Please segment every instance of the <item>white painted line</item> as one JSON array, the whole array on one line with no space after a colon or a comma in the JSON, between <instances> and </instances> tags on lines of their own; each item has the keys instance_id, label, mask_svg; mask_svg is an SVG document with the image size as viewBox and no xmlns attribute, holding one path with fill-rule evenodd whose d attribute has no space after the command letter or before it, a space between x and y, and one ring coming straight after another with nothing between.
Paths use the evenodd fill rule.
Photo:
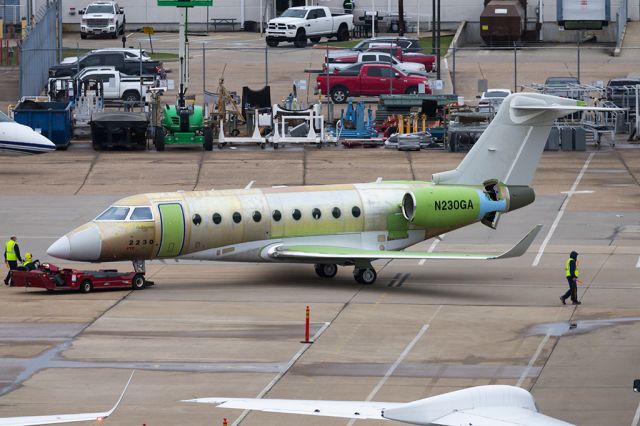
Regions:
<instances>
[{"instance_id":1,"label":"white painted line","mask_svg":"<svg viewBox=\"0 0 640 426\"><path fill-rule=\"evenodd\" d=\"M638 426L638 425L640 422L640 404L639 404L636 410L635 414L631 423L631 426Z\"/></svg>"},{"instance_id":2,"label":"white painted line","mask_svg":"<svg viewBox=\"0 0 640 426\"><path fill-rule=\"evenodd\" d=\"M305 344L293 357L282 371L272 379L270 383L255 397L259 399L264 397L277 383L291 368L297 361L311 346L311 344ZM249 413L252 410L244 410L240 415L234 422L231 426L236 426L240 424ZM314 341L328 328L330 324L329 322L325 322L323 326L315 333L312 339Z\"/></svg>"},{"instance_id":3,"label":"white painted line","mask_svg":"<svg viewBox=\"0 0 640 426\"><path fill-rule=\"evenodd\" d=\"M579 174L574 182L557 215L548 233L540 247L536 256L533 262L532 266L538 266L545 249L557 227L559 223L572 196L580 182L594 155L594 153L591 153L585 162Z\"/></svg>"},{"instance_id":4,"label":"white painted line","mask_svg":"<svg viewBox=\"0 0 640 426\"><path fill-rule=\"evenodd\" d=\"M579 191L564 191L560 193L563 194L573 194L571 195L580 194L591 194L595 192L596 191L590 190L581 190Z\"/></svg>"},{"instance_id":5,"label":"white painted line","mask_svg":"<svg viewBox=\"0 0 640 426\"><path fill-rule=\"evenodd\" d=\"M636 268L640 268L640 256L636 264Z\"/></svg>"},{"instance_id":6,"label":"white painted line","mask_svg":"<svg viewBox=\"0 0 640 426\"><path fill-rule=\"evenodd\" d=\"M435 239L432 243L427 252L430 253L432 253L435 249L438 244L441 240L446 234L443 234L439 236L435 238ZM427 259L422 259L419 261L419 265L424 265L424 264Z\"/></svg>"},{"instance_id":7,"label":"white painted line","mask_svg":"<svg viewBox=\"0 0 640 426\"><path fill-rule=\"evenodd\" d=\"M129 33L126 37L128 39L134 35L136 33L131 32L133 33Z\"/></svg>"},{"instance_id":8,"label":"white painted line","mask_svg":"<svg viewBox=\"0 0 640 426\"><path fill-rule=\"evenodd\" d=\"M413 339L406 347L394 363L390 367L382 379L381 379L368 396L366 400L367 402L371 401L404 359L428 329L430 324L439 312L443 306L441 304L429 320L427 324L423 325L420 330ZM358 419L351 419L347 424L347 426L352 426Z\"/></svg>"},{"instance_id":9,"label":"white painted line","mask_svg":"<svg viewBox=\"0 0 640 426\"><path fill-rule=\"evenodd\" d=\"M550 337L552 331L550 327L547 333L539 345L536 351L530 360L527 366L521 375L516 385L517 387L521 387L524 381L527 377L532 367L539 356Z\"/></svg>"}]
</instances>

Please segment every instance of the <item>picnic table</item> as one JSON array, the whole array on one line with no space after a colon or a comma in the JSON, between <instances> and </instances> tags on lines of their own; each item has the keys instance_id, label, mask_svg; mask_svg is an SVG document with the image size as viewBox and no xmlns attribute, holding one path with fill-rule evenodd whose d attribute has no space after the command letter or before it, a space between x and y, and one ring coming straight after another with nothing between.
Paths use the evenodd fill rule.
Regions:
<instances>
[{"instance_id":1,"label":"picnic table","mask_svg":"<svg viewBox=\"0 0 640 426\"><path fill-rule=\"evenodd\" d=\"M231 26L233 31L235 31L235 26L240 24L236 18L213 18L210 20L214 27L214 31L217 31L217 26L220 25L229 25Z\"/></svg>"}]
</instances>

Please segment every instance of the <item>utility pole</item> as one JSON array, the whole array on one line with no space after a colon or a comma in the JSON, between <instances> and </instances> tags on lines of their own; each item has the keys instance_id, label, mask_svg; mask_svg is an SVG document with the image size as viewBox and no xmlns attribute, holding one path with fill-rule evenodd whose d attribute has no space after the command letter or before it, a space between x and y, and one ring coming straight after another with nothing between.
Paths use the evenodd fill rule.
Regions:
<instances>
[{"instance_id":1,"label":"utility pole","mask_svg":"<svg viewBox=\"0 0 640 426\"><path fill-rule=\"evenodd\" d=\"M405 29L404 10L404 0L398 0L398 12L399 16L398 27L398 32L400 37L403 37L405 33Z\"/></svg>"}]
</instances>

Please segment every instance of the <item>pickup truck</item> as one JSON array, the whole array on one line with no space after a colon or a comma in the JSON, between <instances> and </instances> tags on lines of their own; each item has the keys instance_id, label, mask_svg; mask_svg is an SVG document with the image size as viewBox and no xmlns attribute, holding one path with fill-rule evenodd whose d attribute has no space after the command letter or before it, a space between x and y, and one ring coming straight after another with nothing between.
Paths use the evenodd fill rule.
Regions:
<instances>
[{"instance_id":1,"label":"pickup truck","mask_svg":"<svg viewBox=\"0 0 640 426\"><path fill-rule=\"evenodd\" d=\"M100 66L113 66L117 70L128 75L140 75L140 60L130 60L124 52L103 51L95 51L82 56L78 61L58 64L49 68L49 78L70 77L87 67ZM142 61L142 74L163 74L164 70L161 63L157 61Z\"/></svg>"},{"instance_id":2,"label":"pickup truck","mask_svg":"<svg viewBox=\"0 0 640 426\"><path fill-rule=\"evenodd\" d=\"M57 99L64 95L64 90L69 90L69 95L73 97L73 86L64 84L64 80L76 80L79 82L88 83L88 87L78 84L75 86L80 90L84 87L89 90L96 90L96 82L102 82L102 89L103 99L107 101L112 100L121 100L129 102L136 102L141 99L140 88L140 76L130 76L122 74L113 67L87 67L73 77L53 78L49 79L49 92ZM147 88L153 86L155 82L155 75L143 75L143 81L142 96L146 93Z\"/></svg>"},{"instance_id":3,"label":"pickup truck","mask_svg":"<svg viewBox=\"0 0 640 426\"><path fill-rule=\"evenodd\" d=\"M296 48L305 48L308 39L314 42L319 42L322 37L337 37L338 41L349 41L350 34L354 27L352 14L344 14L332 13L328 7L320 6L305 6L288 8L280 17L269 20L266 32L266 44L271 47L277 47L280 42L293 42Z\"/></svg>"},{"instance_id":4,"label":"pickup truck","mask_svg":"<svg viewBox=\"0 0 640 426\"><path fill-rule=\"evenodd\" d=\"M353 65L348 72L344 71L337 74L320 74L317 78L317 88L323 95L327 94L327 89L334 103L345 103L350 96L378 96L384 94L418 94L420 85L425 84L425 93L431 93L427 78L422 76L408 76L393 66L386 64L364 64Z\"/></svg>"},{"instance_id":5,"label":"pickup truck","mask_svg":"<svg viewBox=\"0 0 640 426\"><path fill-rule=\"evenodd\" d=\"M407 62L418 63L424 65L427 71L436 72L436 59L435 55L430 55L419 53L403 51L402 47L394 44L371 44L367 52L378 52L389 53L400 61L403 62Z\"/></svg>"},{"instance_id":6,"label":"pickup truck","mask_svg":"<svg viewBox=\"0 0 640 426\"><path fill-rule=\"evenodd\" d=\"M391 64L406 74L411 75L421 75L426 76L427 73L424 65L418 63L402 62L392 56L388 53L376 52L362 52L356 55L337 58L326 67L330 73L338 69L344 68L354 63L363 62L383 62Z\"/></svg>"},{"instance_id":7,"label":"pickup truck","mask_svg":"<svg viewBox=\"0 0 640 426\"><path fill-rule=\"evenodd\" d=\"M98 1L79 11L82 16L80 28L82 39L86 39L88 35L100 35L109 34L113 39L117 38L118 34L124 34L125 30L125 22L124 9L118 6L117 2L109 1Z\"/></svg>"}]
</instances>

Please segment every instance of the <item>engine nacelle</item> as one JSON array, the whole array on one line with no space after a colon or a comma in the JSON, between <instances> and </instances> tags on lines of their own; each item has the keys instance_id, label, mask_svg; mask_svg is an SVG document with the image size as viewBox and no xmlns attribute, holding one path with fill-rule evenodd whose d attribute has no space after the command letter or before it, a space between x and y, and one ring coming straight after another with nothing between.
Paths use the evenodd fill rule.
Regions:
<instances>
[{"instance_id":1,"label":"engine nacelle","mask_svg":"<svg viewBox=\"0 0 640 426\"><path fill-rule=\"evenodd\" d=\"M424 228L455 228L479 221L490 227L495 228L500 214L509 211L517 209L529 204L536 198L532 189L527 186L507 186L494 181L486 181L484 187L438 186L419 188L405 194L402 201L402 213L407 221Z\"/></svg>"}]
</instances>

